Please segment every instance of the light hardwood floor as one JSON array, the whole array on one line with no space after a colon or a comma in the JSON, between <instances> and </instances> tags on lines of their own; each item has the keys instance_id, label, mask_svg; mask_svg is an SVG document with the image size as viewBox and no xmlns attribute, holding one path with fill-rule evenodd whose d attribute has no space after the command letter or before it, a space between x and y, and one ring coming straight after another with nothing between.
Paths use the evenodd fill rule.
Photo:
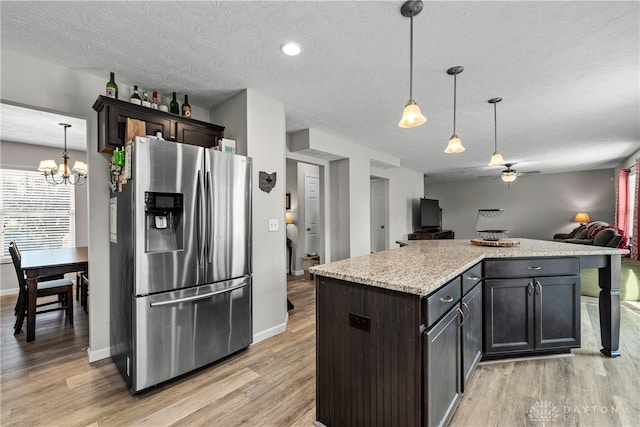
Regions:
<instances>
[{"instance_id":1,"label":"light hardwood floor","mask_svg":"<svg viewBox=\"0 0 640 427\"><path fill-rule=\"evenodd\" d=\"M65 324L60 312L38 317L36 342L25 343L25 332L16 337L12 334L14 296L1 297L1 340L0 425L120 426L124 425L295 426L311 426L315 418L315 284L301 278L290 278L287 292L296 309L289 312L289 322L285 333L256 344L228 359L135 396L131 395L110 359L87 364L87 315L76 306L74 327ZM452 421L451 426L583 425L594 426L623 426L640 425L640 310L626 304L622 312L621 358L609 359L599 354L598 310L596 299L582 299L582 348L574 351L571 357L505 362L480 366ZM530 412L538 418L527 417Z\"/></svg>"}]
</instances>

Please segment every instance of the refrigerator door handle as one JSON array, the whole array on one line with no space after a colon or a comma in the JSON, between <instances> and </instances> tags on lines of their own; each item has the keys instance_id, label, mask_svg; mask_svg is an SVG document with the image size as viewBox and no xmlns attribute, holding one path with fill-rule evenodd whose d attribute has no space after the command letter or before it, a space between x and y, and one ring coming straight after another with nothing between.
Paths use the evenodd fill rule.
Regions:
<instances>
[{"instance_id":1,"label":"refrigerator door handle","mask_svg":"<svg viewBox=\"0 0 640 427\"><path fill-rule=\"evenodd\" d=\"M203 226L203 215L202 211L205 206L204 200L203 183L202 171L198 171L197 177L196 192L196 204L197 202L196 211L196 216L195 221L197 229L196 232L196 237L198 258L198 262L201 266L203 263L204 253L205 247L202 237L204 233Z\"/></svg>"},{"instance_id":2,"label":"refrigerator door handle","mask_svg":"<svg viewBox=\"0 0 640 427\"><path fill-rule=\"evenodd\" d=\"M173 300L164 301L156 302L151 302L150 305L151 308L177 304L186 302L190 302L209 298L213 296L221 294L230 292L247 286L247 283L244 283L228 288L212 292L205 294L188 297L181 298Z\"/></svg>"},{"instance_id":3,"label":"refrigerator door handle","mask_svg":"<svg viewBox=\"0 0 640 427\"><path fill-rule=\"evenodd\" d=\"M206 219L208 228L206 232L205 236L207 247L207 260L208 264L214 263L213 262L214 243L213 245L214 234L213 213L212 214L213 206L213 185L210 171L206 171L206 183L205 187L207 198L206 209L207 215Z\"/></svg>"}]
</instances>

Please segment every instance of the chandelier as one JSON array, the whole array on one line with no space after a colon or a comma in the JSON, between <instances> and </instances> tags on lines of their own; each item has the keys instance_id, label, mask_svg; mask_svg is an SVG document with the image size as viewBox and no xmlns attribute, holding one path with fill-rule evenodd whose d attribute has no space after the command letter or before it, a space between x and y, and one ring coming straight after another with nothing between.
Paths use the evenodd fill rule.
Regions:
<instances>
[{"instance_id":1,"label":"chandelier","mask_svg":"<svg viewBox=\"0 0 640 427\"><path fill-rule=\"evenodd\" d=\"M75 161L72 169L73 173L70 172L68 164L69 162L69 158L67 150L67 128L71 127L71 124L62 123L58 124L64 127L64 149L62 157L63 162L59 167L53 159L42 160L37 169L43 173L47 182L51 184L62 184L81 185L85 183L87 174L87 165L85 162ZM56 170L59 173L55 174Z\"/></svg>"}]
</instances>

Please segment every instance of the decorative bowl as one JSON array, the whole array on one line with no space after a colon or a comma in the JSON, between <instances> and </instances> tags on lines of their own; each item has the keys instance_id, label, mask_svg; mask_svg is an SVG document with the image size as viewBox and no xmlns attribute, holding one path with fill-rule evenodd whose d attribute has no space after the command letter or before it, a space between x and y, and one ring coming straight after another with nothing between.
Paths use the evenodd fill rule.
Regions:
<instances>
[{"instance_id":1,"label":"decorative bowl","mask_svg":"<svg viewBox=\"0 0 640 427\"><path fill-rule=\"evenodd\" d=\"M482 239L489 241L498 241L503 238L505 238L508 232L508 230L478 230L478 232Z\"/></svg>"}]
</instances>

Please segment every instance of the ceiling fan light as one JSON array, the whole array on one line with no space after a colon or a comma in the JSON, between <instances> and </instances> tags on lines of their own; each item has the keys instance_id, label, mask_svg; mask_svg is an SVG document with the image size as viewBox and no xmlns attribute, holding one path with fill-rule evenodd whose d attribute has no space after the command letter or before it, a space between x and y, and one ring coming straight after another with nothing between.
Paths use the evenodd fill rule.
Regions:
<instances>
[{"instance_id":1,"label":"ceiling fan light","mask_svg":"<svg viewBox=\"0 0 640 427\"><path fill-rule=\"evenodd\" d=\"M504 182L509 183L513 182L516 180L517 176L516 170L511 169L507 169L507 170L502 171L501 178Z\"/></svg>"},{"instance_id":2,"label":"ceiling fan light","mask_svg":"<svg viewBox=\"0 0 640 427\"><path fill-rule=\"evenodd\" d=\"M491 157L490 161L488 165L493 167L497 166L501 166L505 165L505 161L504 160L499 152L495 151Z\"/></svg>"},{"instance_id":3,"label":"ceiling fan light","mask_svg":"<svg viewBox=\"0 0 640 427\"><path fill-rule=\"evenodd\" d=\"M461 141L456 134L453 134L450 139L446 148L445 148L444 152L448 154L454 154L461 153L465 151L465 149L463 146Z\"/></svg>"},{"instance_id":4,"label":"ceiling fan light","mask_svg":"<svg viewBox=\"0 0 640 427\"><path fill-rule=\"evenodd\" d=\"M405 106L403 112L402 117L398 125L402 128L411 128L419 126L423 124L427 121L426 117L422 114L418 106L414 100L410 99Z\"/></svg>"}]
</instances>

